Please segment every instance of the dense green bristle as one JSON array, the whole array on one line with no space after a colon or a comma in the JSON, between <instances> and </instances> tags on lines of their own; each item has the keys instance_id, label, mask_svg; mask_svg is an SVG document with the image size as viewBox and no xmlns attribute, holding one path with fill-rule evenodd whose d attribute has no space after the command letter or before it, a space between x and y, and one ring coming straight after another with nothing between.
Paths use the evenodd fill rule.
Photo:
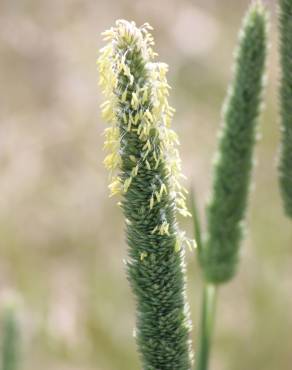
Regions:
<instances>
[{"instance_id":1,"label":"dense green bristle","mask_svg":"<svg viewBox=\"0 0 292 370\"><path fill-rule=\"evenodd\" d=\"M292 217L292 72L292 24L291 20L292 14L292 0L279 0L279 17L280 39L281 76L280 95L281 118L282 134L281 150L279 168L280 184L284 207L286 214L290 217Z\"/></svg>"},{"instance_id":2,"label":"dense green bristle","mask_svg":"<svg viewBox=\"0 0 292 370\"><path fill-rule=\"evenodd\" d=\"M238 252L242 235L242 225L246 209L252 164L252 159L256 133L256 125L261 103L264 70L266 54L266 14L262 5L257 1L250 8L245 18L239 39L239 45L236 53L234 77L224 108L223 123L220 135L219 146L214 171L213 187L210 201L207 208L207 220L208 228L207 237L200 258L206 280L216 284L229 280L235 274L238 258Z\"/></svg>"},{"instance_id":3,"label":"dense green bristle","mask_svg":"<svg viewBox=\"0 0 292 370\"><path fill-rule=\"evenodd\" d=\"M2 350L1 348L2 360L1 358L2 363L1 370L18 370L19 344L19 331L14 309L12 306L8 306L3 310L2 317Z\"/></svg>"},{"instance_id":4,"label":"dense green bristle","mask_svg":"<svg viewBox=\"0 0 292 370\"><path fill-rule=\"evenodd\" d=\"M112 125L107 134L106 147L111 151L105 162L110 171L117 167L119 172L110 186L113 193L118 193L122 195L121 205L126 219L126 230L129 257L127 263L128 278L137 299L137 321L135 334L144 370L191 370L191 355L189 334L190 326L185 294L184 250L181 246L183 237L177 228L176 217L177 210L186 215L183 190L179 184L180 167L179 158L175 147L176 135L169 127L172 110L167 103L168 87L165 76L167 65L150 62L154 55L151 48L153 43L151 35L147 32L148 25L137 28L133 22L118 21L117 26L105 34L111 41L103 51L99 63L102 85L109 101L105 105L104 115Z\"/></svg>"}]
</instances>

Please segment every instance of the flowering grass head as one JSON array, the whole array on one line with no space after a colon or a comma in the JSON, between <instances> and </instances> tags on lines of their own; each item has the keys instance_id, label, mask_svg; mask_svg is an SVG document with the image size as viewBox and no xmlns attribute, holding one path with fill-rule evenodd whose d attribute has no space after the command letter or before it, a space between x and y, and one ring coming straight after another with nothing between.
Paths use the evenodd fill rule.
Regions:
<instances>
[{"instance_id":1,"label":"flowering grass head","mask_svg":"<svg viewBox=\"0 0 292 370\"><path fill-rule=\"evenodd\" d=\"M177 148L178 138L171 126L174 109L169 106L168 99L170 87L167 82L166 75L168 68L166 64L154 62L155 54L152 48L154 44L149 23L137 28L134 22L119 20L114 27L103 34L108 44L102 49L98 62L100 81L106 100L102 106L102 115L110 125L105 131L105 149L109 152L104 163L111 173L110 195L122 194L121 206L125 216L129 257L127 263L129 279L137 299L137 324L136 337L143 364L145 369L191 369L191 356L189 334L190 325L185 296L185 284L182 243L189 242L178 229L176 218L177 211L185 216L189 215L185 205L185 191L180 182L181 176L181 164Z\"/></svg>"}]
</instances>

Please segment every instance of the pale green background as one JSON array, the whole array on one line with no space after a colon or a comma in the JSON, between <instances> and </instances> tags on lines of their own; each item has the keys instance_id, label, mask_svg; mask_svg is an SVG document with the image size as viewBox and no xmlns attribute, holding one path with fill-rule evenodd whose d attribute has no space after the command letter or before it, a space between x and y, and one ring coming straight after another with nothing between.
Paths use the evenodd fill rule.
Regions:
<instances>
[{"instance_id":1,"label":"pale green background","mask_svg":"<svg viewBox=\"0 0 292 370\"><path fill-rule=\"evenodd\" d=\"M138 25L147 21L155 27L154 35L160 60L170 64L169 82L173 88L170 100L177 110L173 126L180 136L183 171L188 177L187 186L194 182L202 213L210 188L210 173L222 103L231 74L232 55L241 18L249 2L236 0L119 0L74 0L64 1L1 0L0 7L0 264L0 298L3 303L12 293L17 295L23 339L23 370L127 370L140 368L132 335L134 323L134 302L125 276L123 260L126 256L122 216L115 199L108 199L108 175L102 164L103 129L107 125L101 121L99 107L102 100L97 84L96 57L102 44L100 33L114 24L115 19L122 18L136 21ZM277 180L277 159L279 136L279 120L277 112L277 85L278 73L275 5L271 0L268 5L272 12L271 45L269 56L269 81L266 106L260 125L261 138L257 148L257 163L248 216L248 232L242 247L240 270L234 281L221 289L212 364L213 370L291 370L292 356L292 281L291 277L292 251L292 225L283 215ZM201 290L201 279L194 253L187 252L189 294L195 348ZM181 220L181 225L191 234L190 221Z\"/></svg>"}]
</instances>

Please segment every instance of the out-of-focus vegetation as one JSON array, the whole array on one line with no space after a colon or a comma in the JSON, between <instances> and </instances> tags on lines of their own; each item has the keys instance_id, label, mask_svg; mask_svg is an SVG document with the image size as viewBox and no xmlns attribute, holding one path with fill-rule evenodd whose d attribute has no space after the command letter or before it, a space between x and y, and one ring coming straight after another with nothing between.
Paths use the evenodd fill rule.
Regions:
<instances>
[{"instance_id":1,"label":"out-of-focus vegetation","mask_svg":"<svg viewBox=\"0 0 292 370\"><path fill-rule=\"evenodd\" d=\"M6 293L14 290L21 298L20 314L23 334L23 369L98 370L125 370L139 368L132 330L134 323L134 302L126 280L123 262L126 253L121 212L113 200L108 198L107 173L103 167L102 132L105 124L100 120L98 104L102 101L97 85L96 56L102 44L100 33L112 25L117 18L125 18L141 24L147 21L155 27L154 34L160 59L170 64L169 81L173 89L170 100L177 110L173 126L180 135L183 167L189 182L194 182L201 212L209 194L211 165L214 151L222 101L231 75L232 55L240 20L250 1L215 0L107 1L78 0L64 1L3 0L0 5L0 81L1 85L0 122L0 300L4 301ZM292 224L284 215L279 194L276 165L279 136L277 108L278 67L276 33L275 2L265 1L272 11L271 44L269 59L269 81L266 106L260 125L261 138L257 148L257 162L248 220L249 228L243 247L239 273L232 283L222 288L211 368L245 370L249 368L271 370L277 369L290 370L292 359L291 280L292 248ZM188 291L191 304L195 339L198 326L201 280L194 254L188 253ZM183 225L191 234L191 222L182 220Z\"/></svg>"}]
</instances>

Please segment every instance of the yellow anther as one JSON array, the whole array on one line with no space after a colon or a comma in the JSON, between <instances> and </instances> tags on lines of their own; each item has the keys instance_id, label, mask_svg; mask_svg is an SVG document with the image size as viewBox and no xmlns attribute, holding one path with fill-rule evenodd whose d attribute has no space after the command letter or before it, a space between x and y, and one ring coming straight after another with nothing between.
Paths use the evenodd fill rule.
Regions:
<instances>
[{"instance_id":1,"label":"yellow anther","mask_svg":"<svg viewBox=\"0 0 292 370\"><path fill-rule=\"evenodd\" d=\"M161 201L161 197L159 193L157 192L159 191L155 191L155 195L158 203Z\"/></svg>"},{"instance_id":2,"label":"yellow anther","mask_svg":"<svg viewBox=\"0 0 292 370\"><path fill-rule=\"evenodd\" d=\"M155 197L151 196L150 201L150 209L151 211L154 205L154 198Z\"/></svg>"},{"instance_id":3,"label":"yellow anther","mask_svg":"<svg viewBox=\"0 0 292 370\"><path fill-rule=\"evenodd\" d=\"M127 95L127 91L126 88L122 95L121 100L123 103L126 101Z\"/></svg>"},{"instance_id":4,"label":"yellow anther","mask_svg":"<svg viewBox=\"0 0 292 370\"><path fill-rule=\"evenodd\" d=\"M141 252L140 255L140 260L143 261L145 257L146 258L148 256L147 252L143 251L145 252Z\"/></svg>"},{"instance_id":5,"label":"yellow anther","mask_svg":"<svg viewBox=\"0 0 292 370\"><path fill-rule=\"evenodd\" d=\"M152 124L153 120L153 117L149 110L146 110L144 114L144 117L148 119L150 123L151 122Z\"/></svg>"},{"instance_id":6,"label":"yellow anther","mask_svg":"<svg viewBox=\"0 0 292 370\"><path fill-rule=\"evenodd\" d=\"M138 135L140 135L142 130L142 126L141 123L138 127L137 132Z\"/></svg>"},{"instance_id":7,"label":"yellow anther","mask_svg":"<svg viewBox=\"0 0 292 370\"><path fill-rule=\"evenodd\" d=\"M103 110L102 108L102 116L106 121L111 122L113 120L114 116L113 108L112 107L110 103L108 101L106 105L105 103Z\"/></svg>"},{"instance_id":8,"label":"yellow anther","mask_svg":"<svg viewBox=\"0 0 292 370\"><path fill-rule=\"evenodd\" d=\"M116 195L121 194L122 190L122 186L121 182L119 178L115 178L109 186L110 192L110 197Z\"/></svg>"},{"instance_id":9,"label":"yellow anther","mask_svg":"<svg viewBox=\"0 0 292 370\"><path fill-rule=\"evenodd\" d=\"M175 244L175 248L174 246L175 252L177 252L177 254L180 250L181 249L181 245L177 237Z\"/></svg>"},{"instance_id":10,"label":"yellow anther","mask_svg":"<svg viewBox=\"0 0 292 370\"><path fill-rule=\"evenodd\" d=\"M192 217L191 213L185 209L178 209L178 212L184 217Z\"/></svg>"},{"instance_id":11,"label":"yellow anther","mask_svg":"<svg viewBox=\"0 0 292 370\"><path fill-rule=\"evenodd\" d=\"M139 101L136 93L132 93L131 107L132 105L133 109L137 110L135 109L137 109L139 105Z\"/></svg>"},{"instance_id":12,"label":"yellow anther","mask_svg":"<svg viewBox=\"0 0 292 370\"><path fill-rule=\"evenodd\" d=\"M186 208L185 200L183 198L177 197L176 200L176 204L182 208Z\"/></svg>"},{"instance_id":13,"label":"yellow anther","mask_svg":"<svg viewBox=\"0 0 292 370\"><path fill-rule=\"evenodd\" d=\"M143 104L147 101L148 97L148 91L146 87L143 92L142 102Z\"/></svg>"},{"instance_id":14,"label":"yellow anther","mask_svg":"<svg viewBox=\"0 0 292 370\"><path fill-rule=\"evenodd\" d=\"M124 123L127 123L127 117L124 111L123 116Z\"/></svg>"},{"instance_id":15,"label":"yellow anther","mask_svg":"<svg viewBox=\"0 0 292 370\"><path fill-rule=\"evenodd\" d=\"M159 158L156 162L154 169L157 169L159 165L160 161Z\"/></svg>"},{"instance_id":16,"label":"yellow anther","mask_svg":"<svg viewBox=\"0 0 292 370\"><path fill-rule=\"evenodd\" d=\"M106 100L106 101L100 104L100 108L102 109L109 105L110 105L110 101L108 100Z\"/></svg>"},{"instance_id":17,"label":"yellow anther","mask_svg":"<svg viewBox=\"0 0 292 370\"><path fill-rule=\"evenodd\" d=\"M120 158L119 154L114 152L115 153L112 153L108 154L104 160L104 164L107 169L112 170L116 168L120 163Z\"/></svg>"},{"instance_id":18,"label":"yellow anther","mask_svg":"<svg viewBox=\"0 0 292 370\"><path fill-rule=\"evenodd\" d=\"M151 144L149 140L149 138L144 146L143 146L142 150L148 149L150 152L151 148Z\"/></svg>"},{"instance_id":19,"label":"yellow anther","mask_svg":"<svg viewBox=\"0 0 292 370\"><path fill-rule=\"evenodd\" d=\"M136 176L137 176L139 168L139 166L137 165L132 169L131 173L133 177Z\"/></svg>"},{"instance_id":20,"label":"yellow anther","mask_svg":"<svg viewBox=\"0 0 292 370\"><path fill-rule=\"evenodd\" d=\"M125 193L127 192L130 186L132 181L132 177L127 178L124 182L124 184L123 189Z\"/></svg>"},{"instance_id":21,"label":"yellow anther","mask_svg":"<svg viewBox=\"0 0 292 370\"><path fill-rule=\"evenodd\" d=\"M164 221L159 228L159 234L162 235L169 235L169 224L165 221Z\"/></svg>"},{"instance_id":22,"label":"yellow anther","mask_svg":"<svg viewBox=\"0 0 292 370\"><path fill-rule=\"evenodd\" d=\"M107 30L102 33L102 36L104 36L103 40L108 41L106 40L111 40L114 36L115 34L112 28L109 30Z\"/></svg>"},{"instance_id":23,"label":"yellow anther","mask_svg":"<svg viewBox=\"0 0 292 370\"><path fill-rule=\"evenodd\" d=\"M167 189L165 184L163 184L165 183L161 184L160 193L160 198L163 194L164 191L166 195L167 193Z\"/></svg>"},{"instance_id":24,"label":"yellow anther","mask_svg":"<svg viewBox=\"0 0 292 370\"><path fill-rule=\"evenodd\" d=\"M145 163L148 170L151 170L151 167L147 159L145 162Z\"/></svg>"},{"instance_id":25,"label":"yellow anther","mask_svg":"<svg viewBox=\"0 0 292 370\"><path fill-rule=\"evenodd\" d=\"M130 155L129 157L132 162L136 163L137 161L136 157L134 155Z\"/></svg>"},{"instance_id":26,"label":"yellow anther","mask_svg":"<svg viewBox=\"0 0 292 370\"><path fill-rule=\"evenodd\" d=\"M197 248L197 244L195 240L191 240L187 238L185 239L185 243L191 252L195 249Z\"/></svg>"},{"instance_id":27,"label":"yellow anther","mask_svg":"<svg viewBox=\"0 0 292 370\"><path fill-rule=\"evenodd\" d=\"M181 172L179 155L176 149L178 142L177 134L171 130L170 126L174 111L168 104L169 87L166 77L168 66L162 63L152 63L151 60L155 54L152 49L153 37L148 33L149 25L145 24L141 28L137 28L134 22L119 20L114 27L104 33L104 37L109 40L108 45L101 49L101 53L98 63L100 75L100 84L107 100L102 105L102 116L113 125L112 129L105 132L105 148L110 152L105 161L106 167L112 171L121 164L120 152L121 136L119 125L123 124L129 132L136 134L142 148L142 156L141 160L145 161L145 167L149 170L158 168L162 162L166 170L165 176L169 185L163 184L152 195L150 199L150 210L158 202L160 202L163 195L169 193L177 198L177 211L187 216L189 215L182 195L183 189L180 184ZM131 56L127 50L134 49L145 58L147 73L147 80L143 87L138 87L140 82L136 80L135 91L131 93L134 86L125 88L119 91L121 74L127 77L129 85L133 85L135 76L132 72ZM134 163L131 172L131 176L122 182L120 178L115 179L110 186L113 194L127 191L133 179L138 173L138 158L129 155L129 160ZM168 224L164 223L159 226L158 231L164 234L168 233ZM122 104L126 104L130 102L131 111L122 110ZM155 136L150 138L150 131L154 128Z\"/></svg>"},{"instance_id":28,"label":"yellow anther","mask_svg":"<svg viewBox=\"0 0 292 370\"><path fill-rule=\"evenodd\" d=\"M148 148L147 151L143 154L143 158L145 161L150 151Z\"/></svg>"},{"instance_id":29,"label":"yellow anther","mask_svg":"<svg viewBox=\"0 0 292 370\"><path fill-rule=\"evenodd\" d=\"M148 129L146 125L144 125L143 130L143 134L144 136L148 136Z\"/></svg>"},{"instance_id":30,"label":"yellow anther","mask_svg":"<svg viewBox=\"0 0 292 370\"><path fill-rule=\"evenodd\" d=\"M157 231L159 227L157 226L155 226L153 230L152 229L151 234L153 234Z\"/></svg>"},{"instance_id":31,"label":"yellow anther","mask_svg":"<svg viewBox=\"0 0 292 370\"><path fill-rule=\"evenodd\" d=\"M134 118L134 123L136 126L139 120L139 116L137 113Z\"/></svg>"}]
</instances>

